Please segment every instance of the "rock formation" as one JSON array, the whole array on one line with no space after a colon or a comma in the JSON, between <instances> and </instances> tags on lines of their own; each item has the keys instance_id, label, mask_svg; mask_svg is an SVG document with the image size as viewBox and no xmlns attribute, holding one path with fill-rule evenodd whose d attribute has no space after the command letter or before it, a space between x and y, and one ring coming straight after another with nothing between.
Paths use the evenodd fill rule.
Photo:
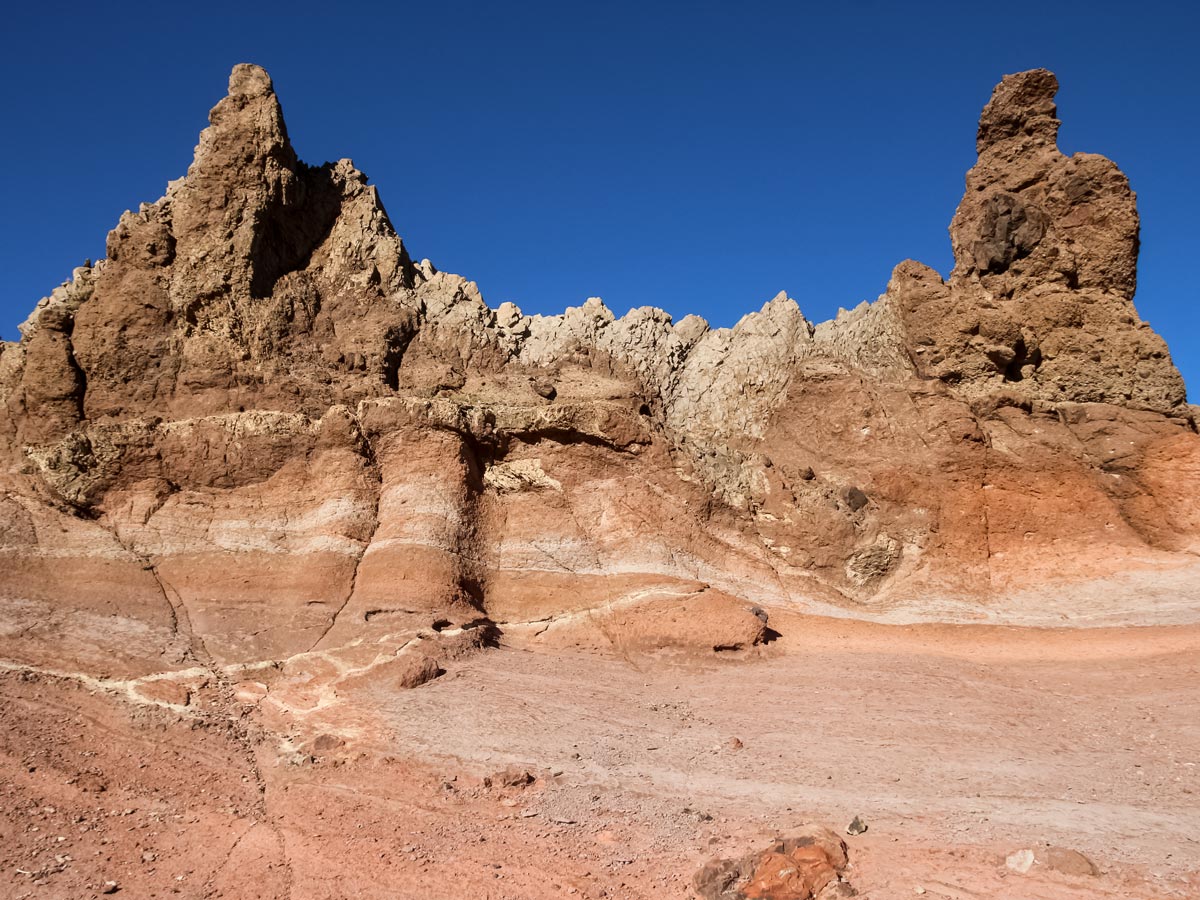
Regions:
<instances>
[{"instance_id":1,"label":"rock formation","mask_svg":"<svg viewBox=\"0 0 1200 900\"><path fill-rule=\"evenodd\" d=\"M957 264L947 280L915 261L900 263L881 298L816 325L783 293L727 330L644 307L617 318L596 298L557 316L528 316L510 302L491 310L473 283L411 259L374 190L348 160L313 168L297 160L268 74L238 65L183 178L116 225L105 258L38 303L16 343L0 343L0 894L19 896L335 897L601 897L810 898L956 895L1086 897L1196 896L1194 699L1200 615L1200 435L1164 342L1139 320L1133 305L1138 224L1133 192L1111 161L1056 150L1055 78L1042 70L1006 77L982 113L976 162L950 230ZM1130 624L1180 627L1079 630L959 627L969 622L1069 626ZM847 843L810 820L849 822Z\"/></svg>"},{"instance_id":2,"label":"rock formation","mask_svg":"<svg viewBox=\"0 0 1200 900\"><path fill-rule=\"evenodd\" d=\"M163 658L230 666L391 639L406 629L438 625L438 635L525 628L630 649L678 644L711 652L763 641L772 607L854 617L1072 623L1183 616L1200 597L1200 439L1167 347L1133 309L1139 219L1127 178L1106 158L1056 149L1055 77L1042 69L1005 77L981 115L977 161L950 229L957 263L948 280L915 261L901 262L880 299L816 325L783 293L727 330L644 307L617 318L596 298L559 316L526 316L511 302L489 309L474 283L411 259L374 189L348 160L312 167L297 160L268 74L240 64L202 134L191 167L157 202L125 214L107 239L107 257L43 299L0 357L1 615L0 656L23 659L43 634L62 654L103 658L110 671L145 667L113 622L133 622Z\"/></svg>"},{"instance_id":3,"label":"rock formation","mask_svg":"<svg viewBox=\"0 0 1200 900\"><path fill-rule=\"evenodd\" d=\"M693 877L696 894L703 900L828 900L856 896L856 892L841 877L848 864L846 845L831 830L818 826L809 826L800 834L776 841L767 849L736 860L723 859L710 861Z\"/></svg>"}]
</instances>

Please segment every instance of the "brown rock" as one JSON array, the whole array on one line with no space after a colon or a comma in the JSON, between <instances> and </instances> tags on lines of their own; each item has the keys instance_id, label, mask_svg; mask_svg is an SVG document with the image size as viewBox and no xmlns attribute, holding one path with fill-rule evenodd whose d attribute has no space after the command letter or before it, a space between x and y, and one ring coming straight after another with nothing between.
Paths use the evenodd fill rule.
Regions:
<instances>
[{"instance_id":1,"label":"brown rock","mask_svg":"<svg viewBox=\"0 0 1200 900\"><path fill-rule=\"evenodd\" d=\"M107 791L107 781L102 777L93 773L83 773L76 778L75 785L79 790L88 793L102 793Z\"/></svg>"},{"instance_id":2,"label":"brown rock","mask_svg":"<svg viewBox=\"0 0 1200 900\"><path fill-rule=\"evenodd\" d=\"M1171 411L1185 403L1184 387L1161 339L1139 320L1133 306L1139 226L1135 198L1124 175L1109 160L1090 154L1062 155L1057 148L1056 77L1043 69L1004 77L980 117L977 163L967 175L967 190L950 227L956 262L949 284L940 289L935 273L925 273L921 297L913 295L912 273L898 271L888 291L901 298L916 364L925 372L976 393L987 385L1016 384L1024 395L1054 401L1099 401ZM1094 351L1103 342L1104 354Z\"/></svg>"},{"instance_id":3,"label":"brown rock","mask_svg":"<svg viewBox=\"0 0 1200 900\"><path fill-rule=\"evenodd\" d=\"M311 741L309 746L314 753L326 753L340 748L345 746L345 741L335 735L324 733L319 735Z\"/></svg>"},{"instance_id":4,"label":"brown rock","mask_svg":"<svg viewBox=\"0 0 1200 900\"><path fill-rule=\"evenodd\" d=\"M434 659L427 657L413 656L396 679L397 687L407 689L415 688L430 682L445 673Z\"/></svg>"},{"instance_id":5,"label":"brown rock","mask_svg":"<svg viewBox=\"0 0 1200 900\"><path fill-rule=\"evenodd\" d=\"M539 377L532 380L531 385L535 393L547 400L554 400L557 395L557 390L552 380L545 377Z\"/></svg>"},{"instance_id":6,"label":"brown rock","mask_svg":"<svg viewBox=\"0 0 1200 900\"><path fill-rule=\"evenodd\" d=\"M136 688L138 694L150 700L180 706L187 706L191 698L191 691L189 687L176 681L165 679L158 679L140 682Z\"/></svg>"},{"instance_id":7,"label":"brown rock","mask_svg":"<svg viewBox=\"0 0 1200 900\"><path fill-rule=\"evenodd\" d=\"M485 777L483 781L485 787L495 787L522 788L531 784L535 781L535 777L526 769L515 766L509 766L504 769Z\"/></svg>"},{"instance_id":8,"label":"brown rock","mask_svg":"<svg viewBox=\"0 0 1200 900\"><path fill-rule=\"evenodd\" d=\"M762 643L767 637L766 622L741 600L719 591L704 590L681 598L648 596L644 603L608 612L597 617L597 623L608 638L620 648L645 652L666 648L707 654L742 650Z\"/></svg>"},{"instance_id":9,"label":"brown rock","mask_svg":"<svg viewBox=\"0 0 1200 900\"><path fill-rule=\"evenodd\" d=\"M847 865L846 849L844 844L831 830L810 825L797 835L777 841L765 850L734 860L712 860L696 873L692 881L696 891L705 900L810 900L837 896L839 877Z\"/></svg>"},{"instance_id":10,"label":"brown rock","mask_svg":"<svg viewBox=\"0 0 1200 900\"><path fill-rule=\"evenodd\" d=\"M1054 846L1049 846L1035 851L1035 863L1064 874L1076 876L1099 876L1099 870L1089 858L1080 852L1071 849Z\"/></svg>"},{"instance_id":11,"label":"brown rock","mask_svg":"<svg viewBox=\"0 0 1200 900\"><path fill-rule=\"evenodd\" d=\"M618 318L596 297L557 316L525 316L512 304L491 311L473 282L411 261L375 190L348 160L313 168L295 157L271 79L257 66L236 67L185 176L158 201L125 214L108 237L108 256L50 294L0 354L0 599L0 654L23 660L31 643L63 669L90 664L145 673L141 658L251 666L336 651L363 655L315 680L329 690L425 683L441 670L425 652L389 655L432 621L485 624L437 631L437 658L476 652L499 637L571 641L602 652L707 654L750 648L772 636L762 616L775 605L872 617L967 618L1046 624L1095 613L1121 621L1158 616L1139 580L1194 567L1200 544L1200 437L1166 347L1134 310L1138 221L1134 195L1121 171L1102 157L1058 151L1054 77L1041 69L1004 78L981 114L976 163L950 228L956 265L948 280L915 261L901 262L880 299L815 325L782 293L727 330L645 307ZM1200 604L1200 578L1182 579L1174 603ZM244 703L266 693L266 681L238 691Z\"/></svg>"}]
</instances>

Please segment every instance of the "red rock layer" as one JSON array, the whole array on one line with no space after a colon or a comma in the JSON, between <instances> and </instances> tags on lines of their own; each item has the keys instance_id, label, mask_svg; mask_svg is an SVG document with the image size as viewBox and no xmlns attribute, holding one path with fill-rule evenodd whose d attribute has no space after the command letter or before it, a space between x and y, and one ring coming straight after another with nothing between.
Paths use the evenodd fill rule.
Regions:
<instances>
[{"instance_id":1,"label":"red rock layer","mask_svg":"<svg viewBox=\"0 0 1200 900\"><path fill-rule=\"evenodd\" d=\"M147 653L179 665L254 666L359 646L408 647L413 629L503 628L577 634L581 622L612 645L729 648L768 636L755 604L865 617L1062 623L1193 619L1200 596L1200 437L1167 348L1134 311L1138 222L1133 191L1111 161L1056 149L1055 78L1042 69L1004 78L981 116L976 163L951 229L957 264L948 281L912 260L900 264L879 300L815 326L782 294L728 330L643 307L617 319L596 299L556 317L526 316L511 303L488 309L473 283L411 260L371 185L347 160L312 168L296 159L269 76L255 66L236 67L185 176L160 201L124 215L108 239L108 257L44 299L0 358L0 458L4 459L0 655L24 660L45 650L137 669L103 634L139 628Z\"/></svg>"}]
</instances>

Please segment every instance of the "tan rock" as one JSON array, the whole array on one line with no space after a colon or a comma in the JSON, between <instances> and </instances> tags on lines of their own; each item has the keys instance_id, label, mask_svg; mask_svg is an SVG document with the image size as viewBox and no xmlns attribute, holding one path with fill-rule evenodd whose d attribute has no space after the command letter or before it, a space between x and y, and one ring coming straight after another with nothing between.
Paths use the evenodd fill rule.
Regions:
<instances>
[{"instance_id":1,"label":"tan rock","mask_svg":"<svg viewBox=\"0 0 1200 900\"><path fill-rule=\"evenodd\" d=\"M1040 848L1035 852L1036 863L1063 874L1078 876L1094 877L1100 874L1099 870L1090 858L1075 850L1054 846L1049 846L1044 848Z\"/></svg>"},{"instance_id":2,"label":"tan rock","mask_svg":"<svg viewBox=\"0 0 1200 900\"><path fill-rule=\"evenodd\" d=\"M1182 577L1168 601L1148 603L1138 581L1191 570L1200 539L1200 437L1165 345L1133 308L1138 223L1134 195L1117 167L1100 157L1058 151L1054 76L1041 70L1005 77L981 115L977 161L950 229L957 263L948 280L914 261L900 263L881 298L816 325L782 292L728 330L645 306L618 318L596 297L557 316L526 316L512 303L490 310L475 283L411 261L375 190L348 160L313 168L295 158L271 79L256 66L237 66L199 141L191 168L160 200L124 215L108 238L108 259L82 269L37 306L19 341L0 351L0 452L5 458L0 603L22 653L114 658L134 669L163 653L180 665L259 666L347 646L399 645L432 621L458 622L441 639L471 652L483 639L449 635L464 623L492 620L513 633L635 651L749 648L767 635L753 609L786 606L879 618L1058 622L1196 617L1200 579ZM99 617L111 613L144 626L144 647L133 652Z\"/></svg>"}]
</instances>

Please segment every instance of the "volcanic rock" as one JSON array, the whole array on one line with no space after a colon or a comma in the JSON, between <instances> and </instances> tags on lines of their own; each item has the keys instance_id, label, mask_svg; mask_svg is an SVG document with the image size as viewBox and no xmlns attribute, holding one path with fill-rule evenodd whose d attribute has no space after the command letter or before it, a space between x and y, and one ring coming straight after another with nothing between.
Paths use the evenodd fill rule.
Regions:
<instances>
[{"instance_id":1,"label":"volcanic rock","mask_svg":"<svg viewBox=\"0 0 1200 900\"><path fill-rule=\"evenodd\" d=\"M776 841L767 849L736 859L712 860L696 873L692 883L700 897L706 900L830 900L835 897L853 895L844 891L845 885L838 880L848 863L845 844L830 830L819 826L807 826L797 835Z\"/></svg>"},{"instance_id":2,"label":"volcanic rock","mask_svg":"<svg viewBox=\"0 0 1200 900\"><path fill-rule=\"evenodd\" d=\"M310 167L293 151L271 78L257 66L237 65L186 172L158 201L121 216L102 259L47 296L0 355L0 618L0 657L103 667L131 677L155 671L159 659L231 667L348 656L321 684L395 673L397 685L427 676L397 653L432 621L480 621L625 652L667 647L703 655L763 642L766 624L748 609L785 607L863 617L1051 622L1160 615L1142 587L1167 572L1184 585L1160 611L1166 620L1200 598L1195 552L1200 551L1200 437L1167 347L1134 310L1138 229L1135 198L1124 175L1104 157L1058 151L1054 76L1040 69L1004 78L984 110L966 192L950 227L956 264L948 279L912 260L900 263L880 299L814 325L783 292L729 329L643 307L618 318L596 297L557 316L526 316L512 303L490 310L473 282L411 259L375 189L348 159ZM436 633L447 654L481 644L457 628ZM364 658L378 644L391 656Z\"/></svg>"}]
</instances>

